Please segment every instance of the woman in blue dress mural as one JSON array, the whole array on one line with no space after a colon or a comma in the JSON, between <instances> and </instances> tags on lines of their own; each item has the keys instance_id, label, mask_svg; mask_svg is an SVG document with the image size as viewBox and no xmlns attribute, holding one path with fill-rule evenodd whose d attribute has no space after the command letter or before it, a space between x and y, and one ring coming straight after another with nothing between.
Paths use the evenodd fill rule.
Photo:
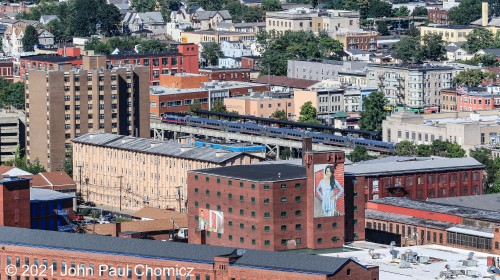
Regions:
<instances>
[{"instance_id":1,"label":"woman in blue dress mural","mask_svg":"<svg viewBox=\"0 0 500 280\"><path fill-rule=\"evenodd\" d=\"M340 215L337 209L336 204L337 200L343 195L344 191L343 187L340 184L334 177L335 167L332 165L330 165L325 168L324 177L318 185L317 187L317 191L319 195L322 202L322 206L323 216L335 216ZM337 188L338 192L334 193Z\"/></svg>"}]
</instances>

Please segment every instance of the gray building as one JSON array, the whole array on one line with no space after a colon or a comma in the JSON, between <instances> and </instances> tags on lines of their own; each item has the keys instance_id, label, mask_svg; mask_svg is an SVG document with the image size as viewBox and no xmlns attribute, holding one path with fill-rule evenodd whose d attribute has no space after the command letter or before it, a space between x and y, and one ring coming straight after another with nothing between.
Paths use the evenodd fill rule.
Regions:
<instances>
[{"instance_id":1,"label":"gray building","mask_svg":"<svg viewBox=\"0 0 500 280\"><path fill-rule=\"evenodd\" d=\"M397 66L387 65L370 65L368 72L368 87L376 87L379 91L383 92L391 104L403 104L413 108L421 108L425 106L440 106L440 93L441 89L450 88L452 84L453 68L430 65L401 65Z\"/></svg>"},{"instance_id":2,"label":"gray building","mask_svg":"<svg viewBox=\"0 0 500 280\"><path fill-rule=\"evenodd\" d=\"M289 78L293 78L313 80L317 80L319 81L329 79L338 80L339 76L339 72L343 71L354 70L364 70L368 66L368 62L352 61L345 61L323 60L310 60L306 61L298 60L288 60L288 66L287 75Z\"/></svg>"},{"instance_id":3,"label":"gray building","mask_svg":"<svg viewBox=\"0 0 500 280\"><path fill-rule=\"evenodd\" d=\"M0 112L0 164L10 160L14 158L18 145L20 149L23 150L25 145L25 116L23 112L15 110L11 110L1 109Z\"/></svg>"}]
</instances>

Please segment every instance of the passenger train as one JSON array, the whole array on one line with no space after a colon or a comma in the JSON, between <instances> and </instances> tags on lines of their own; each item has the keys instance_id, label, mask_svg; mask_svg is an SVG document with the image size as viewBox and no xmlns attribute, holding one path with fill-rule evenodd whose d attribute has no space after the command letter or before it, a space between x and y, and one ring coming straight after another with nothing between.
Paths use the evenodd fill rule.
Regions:
<instances>
[{"instance_id":1,"label":"passenger train","mask_svg":"<svg viewBox=\"0 0 500 280\"><path fill-rule=\"evenodd\" d=\"M314 143L320 143L337 146L353 148L359 145L363 146L368 150L389 154L395 153L396 143L386 142L346 136L341 136L318 132L313 132L305 130L293 129L258 125L253 123L244 123L189 116L181 116L164 114L161 122L187 125L197 127L201 127L206 128L246 134L260 135L270 137L294 140L302 140L303 137L311 137Z\"/></svg>"}]
</instances>

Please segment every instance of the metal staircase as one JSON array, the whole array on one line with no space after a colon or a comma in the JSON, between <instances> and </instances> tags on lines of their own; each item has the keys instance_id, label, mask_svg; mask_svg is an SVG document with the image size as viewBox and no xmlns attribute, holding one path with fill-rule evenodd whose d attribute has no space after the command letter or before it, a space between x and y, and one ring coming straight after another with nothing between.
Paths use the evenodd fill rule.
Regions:
<instances>
[{"instance_id":1,"label":"metal staircase","mask_svg":"<svg viewBox=\"0 0 500 280\"><path fill-rule=\"evenodd\" d=\"M69 219L68 214L68 210L56 210L56 214L59 216L60 216L66 221L67 225L62 226L58 226L58 231L62 232L75 231L77 226Z\"/></svg>"}]
</instances>

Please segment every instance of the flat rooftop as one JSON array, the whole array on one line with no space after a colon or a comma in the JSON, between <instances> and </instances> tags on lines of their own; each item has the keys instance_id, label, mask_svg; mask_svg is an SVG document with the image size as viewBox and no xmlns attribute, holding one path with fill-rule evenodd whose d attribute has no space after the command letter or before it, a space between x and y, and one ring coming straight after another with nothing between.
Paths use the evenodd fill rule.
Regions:
<instances>
[{"instance_id":1,"label":"flat rooftop","mask_svg":"<svg viewBox=\"0 0 500 280\"><path fill-rule=\"evenodd\" d=\"M58 200L67 199L71 199L75 196L55 191L45 189L35 188L30 188L30 201L32 202L41 201Z\"/></svg>"},{"instance_id":2,"label":"flat rooftop","mask_svg":"<svg viewBox=\"0 0 500 280\"><path fill-rule=\"evenodd\" d=\"M493 194L489 194L469 196L450 197L444 198L436 198L428 199L428 201L433 202L451 205L478 209L492 211L500 211L500 193Z\"/></svg>"},{"instance_id":3,"label":"flat rooftop","mask_svg":"<svg viewBox=\"0 0 500 280\"><path fill-rule=\"evenodd\" d=\"M0 227L0 244L5 245L52 249L93 254L98 254L166 260L181 261L210 264L214 262L214 257L221 256L238 256L237 260L228 265L236 267L251 267L264 270L274 270L310 274L333 275L345 265L354 260L346 258L336 258L313 255L253 250L238 250L237 248L190 244L177 242L161 242L152 240L120 238L87 234L79 234L6 227Z\"/></svg>"},{"instance_id":4,"label":"flat rooftop","mask_svg":"<svg viewBox=\"0 0 500 280\"><path fill-rule=\"evenodd\" d=\"M278 164L270 165L265 164L261 165L243 165L222 167L190 171L197 173L230 178L259 182L266 182L285 181L299 179L306 179L306 171L305 167L289 164Z\"/></svg>"},{"instance_id":5,"label":"flat rooftop","mask_svg":"<svg viewBox=\"0 0 500 280\"><path fill-rule=\"evenodd\" d=\"M469 157L463 158L452 158L430 157L407 157L391 156L384 158L364 161L345 166L345 173L349 173L357 175L371 176L386 175L411 173L436 172L464 170L485 168L482 164L473 158Z\"/></svg>"},{"instance_id":6,"label":"flat rooftop","mask_svg":"<svg viewBox=\"0 0 500 280\"><path fill-rule=\"evenodd\" d=\"M199 147L181 144L175 141L158 141L150 139L132 137L107 133L89 133L73 139L72 142L109 148L157 155L178 158L182 158L215 163L222 163L235 157L244 154L240 152L232 152L206 147Z\"/></svg>"},{"instance_id":7,"label":"flat rooftop","mask_svg":"<svg viewBox=\"0 0 500 280\"><path fill-rule=\"evenodd\" d=\"M246 88L254 87L259 86L267 86L261 83L239 82L233 81L227 81L229 82L210 83L210 85L206 85L202 87L198 88L192 88L180 89L161 86L150 86L150 94L159 95L172 95L179 94L192 93L204 91L209 91L229 89Z\"/></svg>"},{"instance_id":8,"label":"flat rooftop","mask_svg":"<svg viewBox=\"0 0 500 280\"><path fill-rule=\"evenodd\" d=\"M459 30L468 29L472 29L477 28L473 26L461 25L432 25L430 26L425 26L428 27L432 28L447 29L452 29Z\"/></svg>"},{"instance_id":9,"label":"flat rooftop","mask_svg":"<svg viewBox=\"0 0 500 280\"><path fill-rule=\"evenodd\" d=\"M498 223L500 223L500 212L464 207L430 201L424 201L398 197L385 197L376 200L372 200L369 202L380 204L400 207L405 208L425 211L452 215L465 218L487 221Z\"/></svg>"},{"instance_id":10,"label":"flat rooftop","mask_svg":"<svg viewBox=\"0 0 500 280\"><path fill-rule=\"evenodd\" d=\"M25 60L41 62L58 63L65 63L77 60L81 60L82 58L81 56L79 57L66 56L56 55L32 55L30 56L25 56L21 57L21 60Z\"/></svg>"}]
</instances>

